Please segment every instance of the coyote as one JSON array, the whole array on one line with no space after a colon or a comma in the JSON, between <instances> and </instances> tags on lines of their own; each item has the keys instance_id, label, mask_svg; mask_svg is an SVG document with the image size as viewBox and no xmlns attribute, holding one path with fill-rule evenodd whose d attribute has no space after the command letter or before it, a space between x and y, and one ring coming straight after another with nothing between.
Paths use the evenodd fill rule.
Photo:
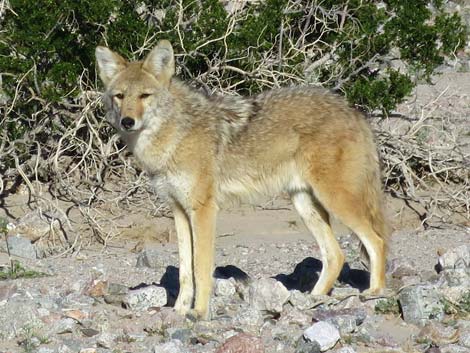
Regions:
<instances>
[{"instance_id":1,"label":"coyote","mask_svg":"<svg viewBox=\"0 0 470 353\"><path fill-rule=\"evenodd\" d=\"M103 98L107 111L107 119L114 126L149 176L159 195L164 195L172 207L177 234L180 266L179 273L180 290L175 305L177 312L207 319L209 315L209 303L213 281L216 216L219 204L228 199L251 199L257 195L285 192L290 196L294 206L319 245L323 267L312 294L328 294L343 267L344 256L330 226L329 217L334 215L358 235L369 257L371 272L369 293L373 294L381 291L385 285L385 260L387 228L382 209L382 196L378 155L371 131L362 113L350 108L343 99L323 89L306 86L276 89L250 97L226 96L208 96L188 86L175 77L175 63L173 49L169 41L161 40L143 61L129 62L106 47L96 47L96 58L100 77L106 88Z\"/></svg>"}]
</instances>

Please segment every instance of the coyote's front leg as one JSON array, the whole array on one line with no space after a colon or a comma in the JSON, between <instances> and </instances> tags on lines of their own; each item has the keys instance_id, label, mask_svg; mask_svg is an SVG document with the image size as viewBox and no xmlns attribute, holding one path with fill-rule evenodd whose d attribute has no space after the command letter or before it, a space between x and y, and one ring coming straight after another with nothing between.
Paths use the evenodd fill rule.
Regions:
<instances>
[{"instance_id":1,"label":"coyote's front leg","mask_svg":"<svg viewBox=\"0 0 470 353\"><path fill-rule=\"evenodd\" d=\"M192 244L192 237L189 219L186 213L178 202L173 202L173 211L178 242L179 262L179 294L174 307L179 314L184 315L188 313L192 306L194 298L193 267L192 258L193 257Z\"/></svg>"},{"instance_id":2,"label":"coyote's front leg","mask_svg":"<svg viewBox=\"0 0 470 353\"><path fill-rule=\"evenodd\" d=\"M193 239L193 258L195 289L195 297L194 310L197 317L204 319L209 319L209 303L213 285L214 253L215 230L216 222L217 207L212 198L208 198L205 202L199 203L193 209L191 217L191 224Z\"/></svg>"}]
</instances>

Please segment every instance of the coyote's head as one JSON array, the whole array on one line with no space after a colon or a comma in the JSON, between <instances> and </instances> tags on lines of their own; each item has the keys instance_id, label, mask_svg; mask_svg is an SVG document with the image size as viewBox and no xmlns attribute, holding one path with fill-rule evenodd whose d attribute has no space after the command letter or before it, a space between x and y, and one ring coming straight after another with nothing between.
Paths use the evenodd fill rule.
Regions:
<instances>
[{"instance_id":1,"label":"coyote's head","mask_svg":"<svg viewBox=\"0 0 470 353\"><path fill-rule=\"evenodd\" d=\"M168 115L167 109L171 107L171 97L168 90L171 79L175 71L175 66L173 50L171 44L164 39L153 49L143 61L129 62L106 47L98 46L96 50L96 58L100 77L106 88L103 99L107 109L107 119L119 130L124 133L131 133L140 131L147 128L158 127Z\"/></svg>"}]
</instances>

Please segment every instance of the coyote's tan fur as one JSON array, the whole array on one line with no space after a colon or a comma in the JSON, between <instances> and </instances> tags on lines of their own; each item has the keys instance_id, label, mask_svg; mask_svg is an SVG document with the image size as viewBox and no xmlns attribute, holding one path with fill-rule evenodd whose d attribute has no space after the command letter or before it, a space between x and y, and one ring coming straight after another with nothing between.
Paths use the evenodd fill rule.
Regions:
<instances>
[{"instance_id":1,"label":"coyote's tan fur","mask_svg":"<svg viewBox=\"0 0 470 353\"><path fill-rule=\"evenodd\" d=\"M288 193L296 209L319 244L323 266L320 276L313 290L313 294L328 294L343 267L344 256L330 226L329 215L334 215L357 234L369 255L371 265L370 292L375 293L385 287L385 255L387 230L381 206L382 197L378 156L371 131L362 114L351 108L340 98L322 89L305 86L272 90L253 97L209 97L189 87L174 77L175 65L172 45L167 41L161 41L150 53L144 61L129 62L105 47L97 47L96 55L100 76L107 89L103 99L108 111L107 118L118 130L132 152L150 176L160 195L165 194L173 208L178 240L180 264L179 278L180 292L175 307L179 313L189 313L192 308L197 316L207 319L213 280L215 226L218 206L223 200L233 198L250 198L258 194Z\"/></svg>"}]
</instances>

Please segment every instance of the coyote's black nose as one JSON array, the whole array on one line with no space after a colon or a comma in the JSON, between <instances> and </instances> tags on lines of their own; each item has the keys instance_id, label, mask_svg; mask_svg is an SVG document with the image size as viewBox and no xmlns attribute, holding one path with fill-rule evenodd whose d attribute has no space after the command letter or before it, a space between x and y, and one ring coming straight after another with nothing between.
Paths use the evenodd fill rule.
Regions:
<instances>
[{"instance_id":1,"label":"coyote's black nose","mask_svg":"<svg viewBox=\"0 0 470 353\"><path fill-rule=\"evenodd\" d=\"M128 130L132 128L135 124L135 120L129 117L125 117L121 120L121 124L124 129Z\"/></svg>"}]
</instances>

